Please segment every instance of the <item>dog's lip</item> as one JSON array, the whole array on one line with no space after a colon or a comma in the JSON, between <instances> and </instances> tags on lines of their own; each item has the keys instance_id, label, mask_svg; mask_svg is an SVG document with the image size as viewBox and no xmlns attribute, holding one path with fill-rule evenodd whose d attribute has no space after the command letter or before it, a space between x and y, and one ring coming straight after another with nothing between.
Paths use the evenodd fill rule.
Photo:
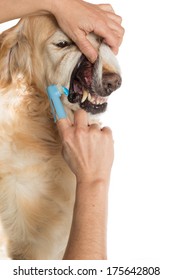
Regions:
<instances>
[{"instance_id":1,"label":"dog's lip","mask_svg":"<svg viewBox=\"0 0 173 280\"><path fill-rule=\"evenodd\" d=\"M89 99L86 100L82 103L80 103L80 107L86 111L92 114L96 114L105 112L107 107L107 102L100 104L94 104L89 101L87 100Z\"/></svg>"},{"instance_id":2,"label":"dog's lip","mask_svg":"<svg viewBox=\"0 0 173 280\"><path fill-rule=\"evenodd\" d=\"M86 111L91 113L94 114L100 113L105 111L107 106L107 97L102 97L93 91L91 84L90 78L92 79L93 74L92 72L94 68L94 65L89 62L84 55L82 55L79 60L71 75L70 88L69 92L68 101L71 103L79 103L80 107ZM89 71L89 77L85 76L83 76L83 80L79 75L81 70L80 69L82 63L83 63L88 67Z\"/></svg>"}]
</instances>

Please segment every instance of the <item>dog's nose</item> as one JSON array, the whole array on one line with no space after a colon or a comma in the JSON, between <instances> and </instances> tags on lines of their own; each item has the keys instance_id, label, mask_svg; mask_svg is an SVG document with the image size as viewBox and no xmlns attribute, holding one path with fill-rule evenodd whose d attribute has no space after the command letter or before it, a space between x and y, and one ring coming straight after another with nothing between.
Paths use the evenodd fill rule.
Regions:
<instances>
[{"instance_id":1,"label":"dog's nose","mask_svg":"<svg viewBox=\"0 0 173 280\"><path fill-rule=\"evenodd\" d=\"M102 79L103 87L105 94L105 96L111 95L110 94L121 86L122 80L120 75L116 73L103 73Z\"/></svg>"}]
</instances>

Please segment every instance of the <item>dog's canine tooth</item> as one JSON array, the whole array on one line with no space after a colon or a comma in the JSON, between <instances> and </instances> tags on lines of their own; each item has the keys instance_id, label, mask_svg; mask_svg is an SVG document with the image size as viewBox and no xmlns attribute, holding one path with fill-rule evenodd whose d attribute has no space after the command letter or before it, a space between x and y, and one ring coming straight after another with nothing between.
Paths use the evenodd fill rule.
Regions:
<instances>
[{"instance_id":1,"label":"dog's canine tooth","mask_svg":"<svg viewBox=\"0 0 173 280\"><path fill-rule=\"evenodd\" d=\"M86 100L88 96L88 92L85 90L83 92L83 96L81 102L82 103Z\"/></svg>"},{"instance_id":2,"label":"dog's canine tooth","mask_svg":"<svg viewBox=\"0 0 173 280\"><path fill-rule=\"evenodd\" d=\"M95 97L92 97L91 100L92 103L94 103L95 99Z\"/></svg>"},{"instance_id":3,"label":"dog's canine tooth","mask_svg":"<svg viewBox=\"0 0 173 280\"><path fill-rule=\"evenodd\" d=\"M91 95L92 94L88 93L88 100L91 101Z\"/></svg>"}]
</instances>

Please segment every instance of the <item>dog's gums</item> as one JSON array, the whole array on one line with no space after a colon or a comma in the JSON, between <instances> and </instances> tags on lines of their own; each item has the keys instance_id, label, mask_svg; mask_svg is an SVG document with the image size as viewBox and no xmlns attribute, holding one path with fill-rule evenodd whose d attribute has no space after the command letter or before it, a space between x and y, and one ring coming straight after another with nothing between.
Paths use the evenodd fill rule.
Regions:
<instances>
[{"instance_id":1,"label":"dog's gums","mask_svg":"<svg viewBox=\"0 0 173 280\"><path fill-rule=\"evenodd\" d=\"M79 103L80 107L90 113L95 114L100 113L105 111L107 106L107 97L100 96L100 95L93 91L93 84L94 68L94 64L92 64L82 55L72 74L71 78L70 89L70 93L68 97L69 102L74 103Z\"/></svg>"}]
</instances>

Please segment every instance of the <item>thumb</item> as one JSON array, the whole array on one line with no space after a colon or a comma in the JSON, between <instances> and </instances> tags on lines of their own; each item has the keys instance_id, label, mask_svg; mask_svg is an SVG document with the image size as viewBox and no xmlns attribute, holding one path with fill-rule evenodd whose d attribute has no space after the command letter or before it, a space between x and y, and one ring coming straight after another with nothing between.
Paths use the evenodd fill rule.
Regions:
<instances>
[{"instance_id":1,"label":"thumb","mask_svg":"<svg viewBox=\"0 0 173 280\"><path fill-rule=\"evenodd\" d=\"M62 140L64 139L65 135L65 131L70 128L72 127L72 125L71 121L67 118L63 118L63 119L58 120L56 124L59 132L59 134Z\"/></svg>"},{"instance_id":2,"label":"thumb","mask_svg":"<svg viewBox=\"0 0 173 280\"><path fill-rule=\"evenodd\" d=\"M87 58L91 63L94 63L96 60L98 55L96 49L95 49L87 38L86 35L80 33L77 38L76 40L75 38L75 42L81 51Z\"/></svg>"}]
</instances>

